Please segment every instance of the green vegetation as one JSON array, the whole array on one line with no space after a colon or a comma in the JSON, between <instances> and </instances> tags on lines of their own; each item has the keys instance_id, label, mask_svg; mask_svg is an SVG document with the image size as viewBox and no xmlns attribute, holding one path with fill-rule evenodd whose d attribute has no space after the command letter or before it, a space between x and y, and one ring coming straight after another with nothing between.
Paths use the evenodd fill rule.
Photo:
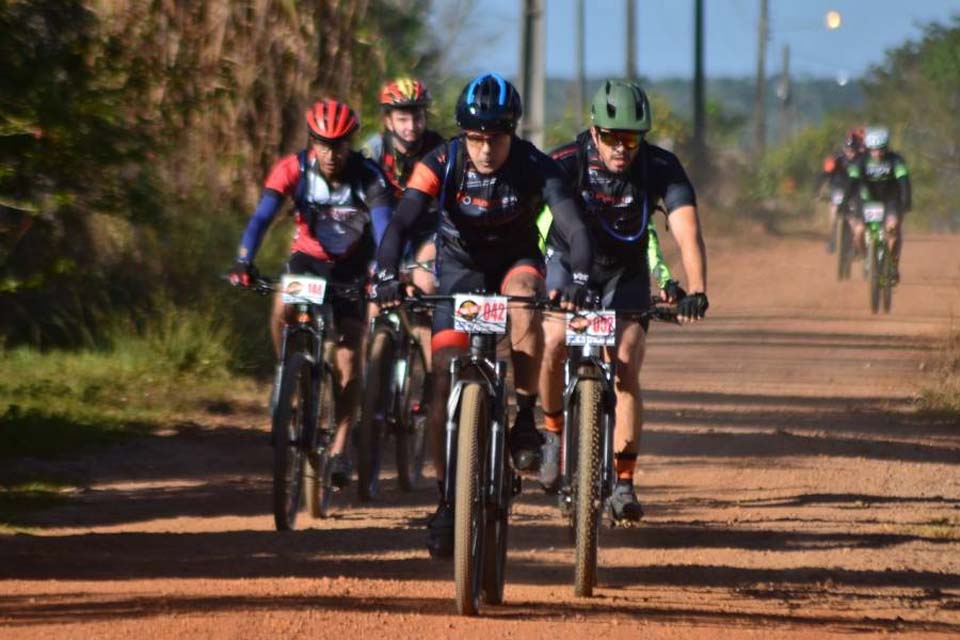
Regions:
<instances>
[{"instance_id":1,"label":"green vegetation","mask_svg":"<svg viewBox=\"0 0 960 640\"><path fill-rule=\"evenodd\" d=\"M924 389L921 395L920 404L923 409L934 412L960 416L960 327L953 329L939 351L940 356L935 366L936 382Z\"/></svg>"}]
</instances>

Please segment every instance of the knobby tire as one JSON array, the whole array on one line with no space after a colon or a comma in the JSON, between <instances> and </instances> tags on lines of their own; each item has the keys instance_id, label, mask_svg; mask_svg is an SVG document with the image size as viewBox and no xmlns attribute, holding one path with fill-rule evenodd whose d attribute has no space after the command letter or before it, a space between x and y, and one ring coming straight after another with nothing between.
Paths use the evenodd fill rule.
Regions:
<instances>
[{"instance_id":1,"label":"knobby tire","mask_svg":"<svg viewBox=\"0 0 960 640\"><path fill-rule=\"evenodd\" d=\"M482 531L483 525L482 469L484 448L482 440L488 431L489 422L488 399L483 386L477 383L468 383L463 388L460 401L456 461L456 487L454 511L454 565L457 611L462 615L476 615L478 611L484 550Z\"/></svg>"},{"instance_id":2,"label":"knobby tire","mask_svg":"<svg viewBox=\"0 0 960 640\"><path fill-rule=\"evenodd\" d=\"M574 592L577 597L591 597L596 582L599 526L601 516L600 477L602 469L601 452L601 437L603 413L601 382L591 379L581 379L576 389L578 412L578 438L576 491L574 500L575 512L575 555Z\"/></svg>"}]
</instances>

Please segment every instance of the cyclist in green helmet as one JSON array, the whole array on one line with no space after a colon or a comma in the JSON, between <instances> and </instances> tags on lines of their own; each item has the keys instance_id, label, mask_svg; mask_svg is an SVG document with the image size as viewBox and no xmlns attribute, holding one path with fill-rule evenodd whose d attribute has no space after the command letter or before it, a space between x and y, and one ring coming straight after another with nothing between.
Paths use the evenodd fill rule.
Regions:
<instances>
[{"instance_id":1,"label":"cyclist in green helmet","mask_svg":"<svg viewBox=\"0 0 960 640\"><path fill-rule=\"evenodd\" d=\"M698 218L694 188L675 155L644 140L652 124L649 100L641 88L633 83L609 79L597 91L591 109L592 126L573 141L550 154L560 164L569 186L577 193L583 206L585 223L593 245L594 260L587 286L599 292L604 308L628 311L642 310L650 304L650 266L647 255L650 239L650 217L660 202L667 213L670 228L680 248L689 294L683 292L677 303L679 319L685 323L702 319L707 309L705 248ZM606 355L617 359L616 378L615 459L618 482L609 504L614 521L638 521L643 514L632 485L642 421L639 375L644 353L647 324L623 317L617 319L617 343ZM544 318L545 351L540 380L541 403L545 416L544 443L541 456L540 479L546 491L555 490L558 482L560 439L563 428L563 365L565 358L565 324L553 314ZM562 291L573 275L569 262L569 241L554 224L546 234L547 272L546 284L548 292Z\"/></svg>"}]
</instances>

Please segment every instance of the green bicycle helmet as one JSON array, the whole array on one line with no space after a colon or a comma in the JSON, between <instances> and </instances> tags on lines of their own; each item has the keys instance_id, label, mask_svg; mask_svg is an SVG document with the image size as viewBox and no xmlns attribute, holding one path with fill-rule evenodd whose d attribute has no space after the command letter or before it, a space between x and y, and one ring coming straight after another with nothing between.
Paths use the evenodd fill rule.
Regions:
<instances>
[{"instance_id":1,"label":"green bicycle helmet","mask_svg":"<svg viewBox=\"0 0 960 640\"><path fill-rule=\"evenodd\" d=\"M652 123L652 117L648 97L642 89L634 83L616 80L606 80L594 96L591 107L591 118L594 125L603 129L634 131L645 133L650 130Z\"/></svg>"}]
</instances>

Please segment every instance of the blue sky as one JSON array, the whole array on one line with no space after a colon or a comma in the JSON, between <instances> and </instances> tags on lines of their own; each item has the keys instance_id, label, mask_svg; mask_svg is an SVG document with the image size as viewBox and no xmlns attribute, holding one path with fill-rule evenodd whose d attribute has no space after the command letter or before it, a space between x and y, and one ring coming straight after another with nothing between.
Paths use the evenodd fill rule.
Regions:
<instances>
[{"instance_id":1,"label":"blue sky","mask_svg":"<svg viewBox=\"0 0 960 640\"><path fill-rule=\"evenodd\" d=\"M823 77L858 76L883 59L885 51L921 34L919 26L930 21L948 22L952 15L960 15L960 0L770 0L770 37L766 69L771 76L779 71L783 43L790 43L792 74ZM692 75L692 46L693 0L637 0L637 68L641 75L654 78ZM477 0L451 52L457 71L466 72L496 70L512 77L516 73L519 45L519 0ZM755 73L756 31L760 0L705 0L706 49L705 62L707 76L751 76ZM624 67L624 0L586 0L586 68L589 76L622 74ZM574 70L574 0L543 0L547 13L547 75L572 77ZM823 26L826 13L832 9L840 12L843 19L840 29L831 32ZM456 0L435 0L435 11L441 11Z\"/></svg>"}]
</instances>

